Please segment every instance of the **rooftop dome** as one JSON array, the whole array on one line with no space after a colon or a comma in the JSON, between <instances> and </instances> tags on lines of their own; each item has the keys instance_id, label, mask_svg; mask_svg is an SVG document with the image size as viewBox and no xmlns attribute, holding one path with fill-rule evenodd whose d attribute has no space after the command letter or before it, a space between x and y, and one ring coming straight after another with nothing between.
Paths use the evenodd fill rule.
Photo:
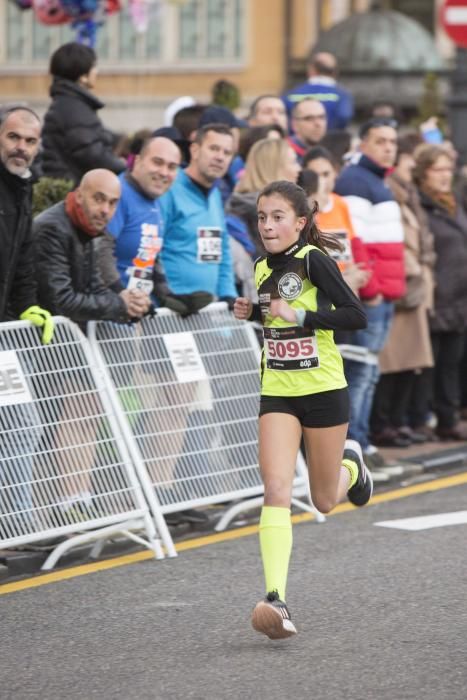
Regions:
<instances>
[{"instance_id":1,"label":"rooftop dome","mask_svg":"<svg viewBox=\"0 0 467 700\"><path fill-rule=\"evenodd\" d=\"M321 34L319 39L313 48L313 52L320 51L330 52L337 57L341 72L374 70L421 71L441 70L445 67L437 51L433 38L427 30L414 20L399 12L382 10L377 7L365 13L356 13Z\"/></svg>"}]
</instances>

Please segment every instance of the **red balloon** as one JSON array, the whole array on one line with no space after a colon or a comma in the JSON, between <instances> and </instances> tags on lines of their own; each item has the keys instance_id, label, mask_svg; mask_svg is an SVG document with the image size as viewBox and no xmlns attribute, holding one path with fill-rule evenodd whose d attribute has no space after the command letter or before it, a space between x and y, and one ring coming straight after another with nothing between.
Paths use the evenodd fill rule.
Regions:
<instances>
[{"instance_id":1,"label":"red balloon","mask_svg":"<svg viewBox=\"0 0 467 700\"><path fill-rule=\"evenodd\" d=\"M121 10L121 5L120 0L106 0L105 7L106 14L112 14Z\"/></svg>"},{"instance_id":2,"label":"red balloon","mask_svg":"<svg viewBox=\"0 0 467 700\"><path fill-rule=\"evenodd\" d=\"M71 18L64 10L59 0L33 0L32 4L36 18L40 22L47 25L52 25L65 24L70 22Z\"/></svg>"}]
</instances>

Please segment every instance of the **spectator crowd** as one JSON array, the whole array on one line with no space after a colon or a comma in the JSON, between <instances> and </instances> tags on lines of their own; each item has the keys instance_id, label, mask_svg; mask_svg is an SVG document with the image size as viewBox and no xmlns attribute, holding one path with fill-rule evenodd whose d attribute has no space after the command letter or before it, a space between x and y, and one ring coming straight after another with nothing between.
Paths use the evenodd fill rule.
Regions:
<instances>
[{"instance_id":1,"label":"spectator crowd","mask_svg":"<svg viewBox=\"0 0 467 700\"><path fill-rule=\"evenodd\" d=\"M391 104L378 104L359 127L353 123L353 97L338 83L336 60L331 54L321 53L310 57L308 81L282 95L260 95L253 101L245 120L218 104L203 105L185 97L166 110L164 125L153 124L138 133L118 137L106 129L97 114L103 105L94 93L97 82L97 58L93 48L70 42L57 49L50 60L51 101L43 121L27 106L6 105L0 112L0 322L25 318L41 329L43 343L51 342L54 314L69 317L85 330L87 321L135 322L162 305L185 317L215 300L226 301L230 309L239 294L257 302L253 262L264 253L257 228L256 202L259 191L274 180L298 181L317 210L316 221L322 233L341 242L340 251L329 249L348 285L363 302L367 317L367 329L335 336L343 349L351 406L349 437L360 442L371 471L386 467L378 448L442 440L467 440L467 431L460 420L467 414L467 356L465 348L467 317L467 215L462 171L457 166L455 148L435 129L414 129L397 122ZM63 197L32 218L32 187L50 181L63 180ZM25 507L18 491L16 507ZM1 472L0 486L10 478Z\"/></svg>"}]
</instances>

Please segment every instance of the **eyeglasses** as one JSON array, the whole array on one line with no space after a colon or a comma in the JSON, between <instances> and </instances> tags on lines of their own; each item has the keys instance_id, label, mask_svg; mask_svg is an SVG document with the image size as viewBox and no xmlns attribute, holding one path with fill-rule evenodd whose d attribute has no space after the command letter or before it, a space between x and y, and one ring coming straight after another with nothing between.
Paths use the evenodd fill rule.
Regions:
<instances>
[{"instance_id":1,"label":"eyeglasses","mask_svg":"<svg viewBox=\"0 0 467 700\"><path fill-rule=\"evenodd\" d=\"M443 167L432 167L428 169L429 171L437 173L442 173L444 172L449 173L453 173L454 171L454 167L452 166L447 166Z\"/></svg>"}]
</instances>

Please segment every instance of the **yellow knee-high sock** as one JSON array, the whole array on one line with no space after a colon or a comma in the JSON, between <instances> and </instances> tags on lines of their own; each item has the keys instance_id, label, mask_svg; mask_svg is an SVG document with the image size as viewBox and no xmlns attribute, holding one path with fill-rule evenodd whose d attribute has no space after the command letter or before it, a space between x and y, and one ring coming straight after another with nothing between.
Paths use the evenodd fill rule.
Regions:
<instances>
[{"instance_id":1,"label":"yellow knee-high sock","mask_svg":"<svg viewBox=\"0 0 467 700\"><path fill-rule=\"evenodd\" d=\"M289 562L292 546L292 527L290 509L282 507L263 506L260 519L259 532L260 546L266 585L266 593L276 590L281 600L285 600L285 596Z\"/></svg>"},{"instance_id":2,"label":"yellow knee-high sock","mask_svg":"<svg viewBox=\"0 0 467 700\"><path fill-rule=\"evenodd\" d=\"M356 462L350 459L343 459L342 466L346 468L350 474L350 478L349 489L353 487L357 481L359 472L358 470L358 466Z\"/></svg>"}]
</instances>

